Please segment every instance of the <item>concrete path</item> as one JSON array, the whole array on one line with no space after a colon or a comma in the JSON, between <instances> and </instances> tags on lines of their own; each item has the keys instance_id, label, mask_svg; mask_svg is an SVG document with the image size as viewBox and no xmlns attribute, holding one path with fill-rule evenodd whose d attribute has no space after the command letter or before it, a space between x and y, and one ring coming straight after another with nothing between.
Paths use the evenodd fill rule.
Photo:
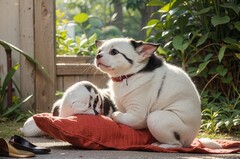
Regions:
<instances>
[{"instance_id":1,"label":"concrete path","mask_svg":"<svg viewBox=\"0 0 240 159\"><path fill-rule=\"evenodd\" d=\"M240 159L240 153L236 154L202 154L180 153L162 153L156 152L134 151L129 151L107 150L84 150L74 147L68 143L53 139L51 139L44 137L40 137L42 138L24 138L36 145L39 146L47 147L51 149L51 153L50 154L42 155L38 155L33 159L51 159L49 158L56 159ZM5 159L5 157L0 157L1 159Z\"/></svg>"}]
</instances>

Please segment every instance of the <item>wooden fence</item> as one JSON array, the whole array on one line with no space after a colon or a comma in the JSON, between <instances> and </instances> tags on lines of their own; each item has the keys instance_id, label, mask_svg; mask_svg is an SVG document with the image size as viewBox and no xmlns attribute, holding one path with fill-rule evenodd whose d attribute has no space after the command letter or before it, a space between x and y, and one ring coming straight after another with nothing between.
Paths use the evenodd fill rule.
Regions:
<instances>
[{"instance_id":1,"label":"wooden fence","mask_svg":"<svg viewBox=\"0 0 240 159\"><path fill-rule=\"evenodd\" d=\"M37 113L42 112L49 112L54 101L56 100L55 95L56 90L64 91L69 86L78 81L87 80L94 83L99 87L105 87L108 80L108 77L95 69L93 65L88 63L85 58L79 57L56 57L55 48L55 0L0 0L0 18L1 22L0 29L0 38L8 42L13 44L29 54L28 55L38 60L44 68L47 73L48 71L48 76L44 75L41 71L27 61L25 57L14 56L14 63L21 62L20 70L16 75L17 83L20 87L23 99L34 93L34 97L25 104L26 111L31 108L35 109ZM4 76L5 66L5 52L0 47L0 74ZM82 61L84 58L85 62Z\"/></svg>"},{"instance_id":2,"label":"wooden fence","mask_svg":"<svg viewBox=\"0 0 240 159\"><path fill-rule=\"evenodd\" d=\"M91 82L98 86L100 88L105 88L108 80L109 79L107 75L103 73L96 69L94 65L92 64L93 58L91 57L71 56L57 56L56 59L56 64L57 84L57 90L61 91L65 91L68 87L77 82L86 80Z\"/></svg>"}]
</instances>

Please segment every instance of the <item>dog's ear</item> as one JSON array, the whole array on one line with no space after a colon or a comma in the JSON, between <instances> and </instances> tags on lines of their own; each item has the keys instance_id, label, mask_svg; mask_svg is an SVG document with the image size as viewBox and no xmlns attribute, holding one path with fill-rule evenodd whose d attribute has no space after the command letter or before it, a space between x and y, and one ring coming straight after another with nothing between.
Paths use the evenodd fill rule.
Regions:
<instances>
[{"instance_id":1,"label":"dog's ear","mask_svg":"<svg viewBox=\"0 0 240 159\"><path fill-rule=\"evenodd\" d=\"M139 54L140 55L145 58L152 56L152 54L156 51L159 46L159 44L151 43L150 43L139 41L132 40L130 41L132 45Z\"/></svg>"},{"instance_id":2,"label":"dog's ear","mask_svg":"<svg viewBox=\"0 0 240 159\"><path fill-rule=\"evenodd\" d=\"M104 40L96 40L95 43L96 47L99 48L104 42Z\"/></svg>"}]
</instances>

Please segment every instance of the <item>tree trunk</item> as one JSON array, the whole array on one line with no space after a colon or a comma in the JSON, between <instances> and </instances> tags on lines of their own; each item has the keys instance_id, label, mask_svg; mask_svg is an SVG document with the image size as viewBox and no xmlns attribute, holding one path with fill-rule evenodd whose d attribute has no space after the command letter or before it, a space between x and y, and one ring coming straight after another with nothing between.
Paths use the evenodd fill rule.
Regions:
<instances>
[{"instance_id":1,"label":"tree trunk","mask_svg":"<svg viewBox=\"0 0 240 159\"><path fill-rule=\"evenodd\" d=\"M118 27L122 32L123 28L123 14L122 3L120 2L116 3L114 3L114 10L117 15L115 21L114 20L113 24Z\"/></svg>"},{"instance_id":2,"label":"tree trunk","mask_svg":"<svg viewBox=\"0 0 240 159\"><path fill-rule=\"evenodd\" d=\"M142 28L147 25L147 23L150 18L152 13L156 12L158 9L157 7L148 7L144 5L144 7L139 8L139 11L141 15L141 28ZM142 30L141 33L140 31L141 37L145 37L146 35L146 30Z\"/></svg>"}]
</instances>

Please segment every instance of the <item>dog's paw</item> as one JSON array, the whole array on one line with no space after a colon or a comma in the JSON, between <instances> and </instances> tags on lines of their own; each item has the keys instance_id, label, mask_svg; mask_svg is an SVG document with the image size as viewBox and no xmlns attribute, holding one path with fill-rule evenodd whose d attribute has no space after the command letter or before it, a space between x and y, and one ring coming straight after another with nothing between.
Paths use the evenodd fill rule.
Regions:
<instances>
[{"instance_id":1,"label":"dog's paw","mask_svg":"<svg viewBox=\"0 0 240 159\"><path fill-rule=\"evenodd\" d=\"M119 118L122 113L119 111L117 111L112 114L112 118L115 122L119 123Z\"/></svg>"}]
</instances>

